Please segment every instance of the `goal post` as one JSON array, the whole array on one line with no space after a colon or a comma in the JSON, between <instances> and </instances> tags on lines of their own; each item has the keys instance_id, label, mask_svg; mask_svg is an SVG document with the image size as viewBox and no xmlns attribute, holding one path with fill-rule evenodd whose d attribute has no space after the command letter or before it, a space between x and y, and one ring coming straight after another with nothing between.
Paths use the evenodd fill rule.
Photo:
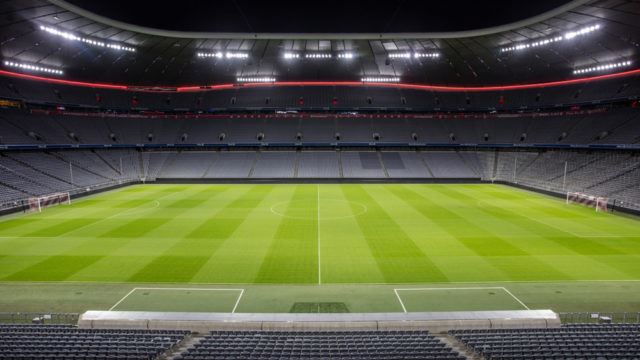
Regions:
<instances>
[{"instance_id":1,"label":"goal post","mask_svg":"<svg viewBox=\"0 0 640 360\"><path fill-rule=\"evenodd\" d=\"M69 192L61 192L59 193L55 193L38 197L33 197L28 199L28 211L34 211L41 212L43 208L61 204L71 204L71 198Z\"/></svg>"},{"instance_id":2,"label":"goal post","mask_svg":"<svg viewBox=\"0 0 640 360\"><path fill-rule=\"evenodd\" d=\"M608 203L609 201L607 197L596 196L578 192L567 192L566 199L566 204L579 204L590 207L594 208L598 212L602 211L607 213L608 209Z\"/></svg>"}]
</instances>

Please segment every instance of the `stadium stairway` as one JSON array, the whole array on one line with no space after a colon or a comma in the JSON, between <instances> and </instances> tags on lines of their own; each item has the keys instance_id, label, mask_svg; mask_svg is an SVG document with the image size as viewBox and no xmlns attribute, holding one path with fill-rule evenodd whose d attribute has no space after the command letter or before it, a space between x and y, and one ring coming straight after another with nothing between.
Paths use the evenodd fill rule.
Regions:
<instances>
[{"instance_id":1,"label":"stadium stairway","mask_svg":"<svg viewBox=\"0 0 640 360\"><path fill-rule=\"evenodd\" d=\"M378 150L376 153L377 157L385 177L387 178L391 177L389 175L389 173L382 158L381 152Z\"/></svg>"},{"instance_id":2,"label":"stadium stairway","mask_svg":"<svg viewBox=\"0 0 640 360\"><path fill-rule=\"evenodd\" d=\"M205 335L200 334L196 333L186 334L186 337L175 346L160 357L159 356L159 360L168 360L179 359L190 349L195 346L199 343L204 339Z\"/></svg>"},{"instance_id":3,"label":"stadium stairway","mask_svg":"<svg viewBox=\"0 0 640 360\"><path fill-rule=\"evenodd\" d=\"M485 359L481 355L476 353L472 351L463 343L453 336L447 333L448 334L435 334L433 335L448 347L458 354L466 359L472 360L476 360Z\"/></svg>"}]
</instances>

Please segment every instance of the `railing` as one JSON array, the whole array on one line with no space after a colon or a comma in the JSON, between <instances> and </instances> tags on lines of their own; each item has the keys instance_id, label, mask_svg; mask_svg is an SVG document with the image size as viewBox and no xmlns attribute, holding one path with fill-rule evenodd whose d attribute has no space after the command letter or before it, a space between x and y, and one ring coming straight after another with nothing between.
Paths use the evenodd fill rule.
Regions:
<instances>
[{"instance_id":1,"label":"railing","mask_svg":"<svg viewBox=\"0 0 640 360\"><path fill-rule=\"evenodd\" d=\"M10 324L68 324L73 325L77 324L79 317L79 313L33 313L29 312L25 313L6 313L0 312L0 323Z\"/></svg>"},{"instance_id":2,"label":"railing","mask_svg":"<svg viewBox=\"0 0 640 360\"><path fill-rule=\"evenodd\" d=\"M625 323L640 324L640 312L569 312L567 313L559 313L560 318L562 323L565 324L610 323Z\"/></svg>"}]
</instances>

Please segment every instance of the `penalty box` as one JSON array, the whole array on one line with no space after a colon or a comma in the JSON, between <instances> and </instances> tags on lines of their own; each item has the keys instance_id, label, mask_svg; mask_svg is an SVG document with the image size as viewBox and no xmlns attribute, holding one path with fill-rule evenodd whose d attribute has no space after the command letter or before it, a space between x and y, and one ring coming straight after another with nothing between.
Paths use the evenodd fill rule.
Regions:
<instances>
[{"instance_id":1,"label":"penalty box","mask_svg":"<svg viewBox=\"0 0 640 360\"><path fill-rule=\"evenodd\" d=\"M244 289L236 288L191 288L187 287L183 288L163 287L135 287L110 308L109 311L147 311L170 312L216 312L235 313L242 297L244 294Z\"/></svg>"},{"instance_id":2,"label":"penalty box","mask_svg":"<svg viewBox=\"0 0 640 360\"><path fill-rule=\"evenodd\" d=\"M530 310L525 303L524 303L504 287L432 287L428 288L399 288L393 289L403 312L471 311L514 310Z\"/></svg>"}]
</instances>

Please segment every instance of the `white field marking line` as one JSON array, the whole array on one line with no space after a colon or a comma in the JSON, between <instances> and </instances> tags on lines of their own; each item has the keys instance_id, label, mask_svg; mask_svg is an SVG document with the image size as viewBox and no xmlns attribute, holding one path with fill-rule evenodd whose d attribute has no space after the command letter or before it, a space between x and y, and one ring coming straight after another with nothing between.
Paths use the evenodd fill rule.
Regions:
<instances>
[{"instance_id":1,"label":"white field marking line","mask_svg":"<svg viewBox=\"0 0 640 360\"><path fill-rule=\"evenodd\" d=\"M236 310L242 297L244 293L244 289L239 289L241 290L239 295L233 308L231 313L235 313Z\"/></svg>"},{"instance_id":2,"label":"white field marking line","mask_svg":"<svg viewBox=\"0 0 640 360\"><path fill-rule=\"evenodd\" d=\"M113 218L127 213L129 211L134 210L138 207L143 205L138 205L138 206L128 209L122 211L111 215L111 216L101 219L95 222L84 225L70 230L66 232L56 236L0 236L0 239L18 239L22 238L29 239L53 239L58 238L77 231L82 229ZM158 208L160 206L160 202L158 200L154 200L155 206L151 208L146 209L142 209L133 212L135 213L147 211Z\"/></svg>"},{"instance_id":3,"label":"white field marking line","mask_svg":"<svg viewBox=\"0 0 640 360\"><path fill-rule=\"evenodd\" d=\"M553 228L557 230L565 233L570 234L576 237L586 238L595 237L601 237L597 235L584 235L575 233L569 230L565 229L559 227L545 222L531 217L526 215L522 213L520 213L520 215L545 226ZM618 236L607 235L604 237L628 237L622 235ZM633 235L636 236L640 236L638 235Z\"/></svg>"},{"instance_id":4,"label":"white field marking line","mask_svg":"<svg viewBox=\"0 0 640 360\"><path fill-rule=\"evenodd\" d=\"M120 188L111 189L85 196L74 200L74 203L79 203L108 193L115 192L119 191L128 187L134 186L136 185L129 185L124 187ZM27 216L33 214L33 215L40 214L40 212L32 212L30 213L14 213L0 216L0 224L7 221L14 219L18 217L22 217Z\"/></svg>"},{"instance_id":5,"label":"white field marking line","mask_svg":"<svg viewBox=\"0 0 640 360\"><path fill-rule=\"evenodd\" d=\"M519 303L524 307L526 308L524 309L530 310L530 308L523 302L517 297L510 292L509 290L504 287L502 287L503 290L511 296Z\"/></svg>"},{"instance_id":6,"label":"white field marking line","mask_svg":"<svg viewBox=\"0 0 640 360\"><path fill-rule=\"evenodd\" d=\"M119 213L118 215L128 214L126 215L142 213L158 208L160 206L160 202L157 200L153 200L154 206L150 208L148 208L136 209L140 206L134 207Z\"/></svg>"},{"instance_id":7,"label":"white field marking line","mask_svg":"<svg viewBox=\"0 0 640 360\"><path fill-rule=\"evenodd\" d=\"M435 283L379 283L373 282L351 283L330 283L326 286L356 286L360 285L367 286L373 285L380 286L396 286L401 285L408 286L413 285L444 284L537 284L556 284L579 283L592 282L596 283L613 282L640 282L640 279L591 279L581 280L518 280L474 281L459 281ZM315 286L311 283L299 284L301 283L251 283L231 282L227 283L223 282L210 283L202 282L162 282L163 284L172 285L216 286L230 286L235 285L260 286L264 287L269 286L290 286L294 287ZM68 280L53 280L51 281L0 281L0 284L23 284L95 284L97 285L110 284L131 285L131 282L122 281Z\"/></svg>"},{"instance_id":8,"label":"white field marking line","mask_svg":"<svg viewBox=\"0 0 640 360\"><path fill-rule=\"evenodd\" d=\"M110 308L109 307L108 311L113 311L113 309L119 305L121 303L129 296L135 291L136 291L137 288L134 288L130 291L122 298L117 302Z\"/></svg>"},{"instance_id":9,"label":"white field marking line","mask_svg":"<svg viewBox=\"0 0 640 360\"><path fill-rule=\"evenodd\" d=\"M0 239L52 239L57 237L45 236L0 236Z\"/></svg>"},{"instance_id":10,"label":"white field marking line","mask_svg":"<svg viewBox=\"0 0 640 360\"><path fill-rule=\"evenodd\" d=\"M321 276L321 255L320 234L320 195L319 184L317 184L317 242L318 264L318 285L322 285Z\"/></svg>"},{"instance_id":11,"label":"white field marking line","mask_svg":"<svg viewBox=\"0 0 640 360\"><path fill-rule=\"evenodd\" d=\"M527 310L531 310L528 306L507 289L504 287L446 287L436 288L397 288L393 290L400 301L403 308L406 312L404 305L399 295L398 291L427 291L450 290L502 290L510 296L517 302Z\"/></svg>"},{"instance_id":12,"label":"white field marking line","mask_svg":"<svg viewBox=\"0 0 640 360\"><path fill-rule=\"evenodd\" d=\"M533 218L522 213L518 214L532 221L534 221L548 227L553 228L557 230L565 233L570 234L576 237L587 238L616 238L627 237L636 238L640 237L640 234L636 234L626 235L627 234L619 235L590 235L578 234L566 229L561 228L557 226L550 224L538 219ZM482 203L489 203L483 200L478 200L478 204L482 205Z\"/></svg>"},{"instance_id":13,"label":"white field marking line","mask_svg":"<svg viewBox=\"0 0 640 360\"><path fill-rule=\"evenodd\" d=\"M579 235L580 237L587 238L624 238L622 237L631 238L640 238L640 235L636 234L632 235L628 235L625 234L621 235Z\"/></svg>"},{"instance_id":14,"label":"white field marking line","mask_svg":"<svg viewBox=\"0 0 640 360\"><path fill-rule=\"evenodd\" d=\"M394 289L395 294L405 314L407 312L406 308L398 292L398 289Z\"/></svg>"},{"instance_id":15,"label":"white field marking line","mask_svg":"<svg viewBox=\"0 0 640 360\"><path fill-rule=\"evenodd\" d=\"M137 290L157 290L190 291L239 291L240 293L236 301L232 310L232 313L234 313L237 307L244 292L244 289L228 289L206 288L187 288L165 287L135 287L122 298L107 311L112 311L127 298Z\"/></svg>"},{"instance_id":16,"label":"white field marking line","mask_svg":"<svg viewBox=\"0 0 640 360\"><path fill-rule=\"evenodd\" d=\"M127 214L129 211L134 210L138 207L143 205L139 205L132 208L126 209L120 212L118 212L107 217L99 220L95 222L91 223L78 227L59 235L53 238L61 237L66 235L96 224L100 223L104 221L109 220L118 216L125 214ZM146 211L158 208L160 206L160 202L158 200L154 200L155 206L151 208L147 209L142 209L139 211ZM134 213L138 213L136 212L134 211Z\"/></svg>"}]
</instances>

